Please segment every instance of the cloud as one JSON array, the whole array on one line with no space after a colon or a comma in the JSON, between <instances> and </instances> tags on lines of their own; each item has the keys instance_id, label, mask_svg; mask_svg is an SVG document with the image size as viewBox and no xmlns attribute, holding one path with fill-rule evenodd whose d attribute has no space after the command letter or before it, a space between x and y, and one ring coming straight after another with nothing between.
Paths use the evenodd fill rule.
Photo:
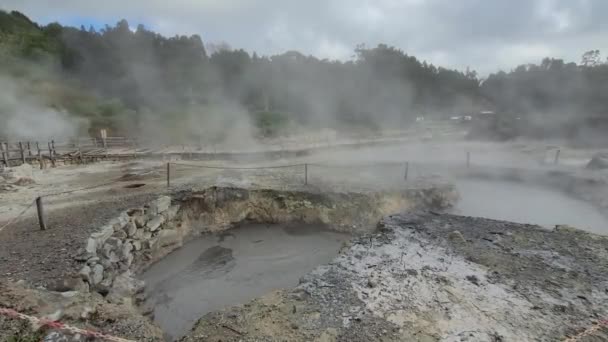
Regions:
<instances>
[{"instance_id":1,"label":"cloud","mask_svg":"<svg viewBox=\"0 0 608 342\"><path fill-rule=\"evenodd\" d=\"M368 47L383 42L395 46L410 54L439 65L463 69L470 66L483 74L501 69L510 69L519 64L537 62L547 54L570 61L577 61L584 51L592 49L608 50L608 42L604 38L608 33L608 22L601 16L608 12L608 0L522 0L500 1L474 0L264 0L179 0L170 2L158 0L107 0L102 3L77 0L56 0L44 3L36 0L2 0L0 8L20 10L34 19L45 23L57 20L68 23L75 22L72 18L112 24L119 19L126 18L133 25L141 23L166 35L183 34L200 34L206 42L227 42L232 46L264 54L280 53L289 50L295 50L325 58L349 59L356 44L365 43Z\"/></svg>"}]
</instances>

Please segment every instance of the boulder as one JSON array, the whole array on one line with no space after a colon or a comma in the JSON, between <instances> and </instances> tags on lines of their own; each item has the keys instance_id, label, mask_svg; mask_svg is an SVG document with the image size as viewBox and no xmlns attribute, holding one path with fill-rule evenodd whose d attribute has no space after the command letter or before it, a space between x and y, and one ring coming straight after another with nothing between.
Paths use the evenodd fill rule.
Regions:
<instances>
[{"instance_id":1,"label":"boulder","mask_svg":"<svg viewBox=\"0 0 608 342\"><path fill-rule=\"evenodd\" d=\"M93 266L91 278L93 286L94 285L99 284L103 279L103 266L99 264L95 264L97 265Z\"/></svg>"},{"instance_id":2,"label":"boulder","mask_svg":"<svg viewBox=\"0 0 608 342\"><path fill-rule=\"evenodd\" d=\"M85 250L88 254L92 254L92 255L96 254L97 248L97 240L93 238L89 238L87 241L87 246L86 244Z\"/></svg>"},{"instance_id":3,"label":"boulder","mask_svg":"<svg viewBox=\"0 0 608 342\"><path fill-rule=\"evenodd\" d=\"M111 237L114 232L113 226L111 225L104 225L100 230L96 232L91 234L91 237L96 240L97 244L97 246L103 245L106 241L107 239Z\"/></svg>"},{"instance_id":4,"label":"boulder","mask_svg":"<svg viewBox=\"0 0 608 342\"><path fill-rule=\"evenodd\" d=\"M599 170L608 169L608 153L596 153L589 162L586 167L588 169L595 170Z\"/></svg>"},{"instance_id":5,"label":"boulder","mask_svg":"<svg viewBox=\"0 0 608 342\"><path fill-rule=\"evenodd\" d=\"M157 215L149 221L148 222L146 226L149 231L153 232L157 230L165 221L165 220L164 216L161 215Z\"/></svg>"},{"instance_id":6,"label":"boulder","mask_svg":"<svg viewBox=\"0 0 608 342\"><path fill-rule=\"evenodd\" d=\"M134 222L129 222L124 228L126 233L128 237L133 237L135 234L137 230L137 226L136 225Z\"/></svg>"},{"instance_id":7,"label":"boulder","mask_svg":"<svg viewBox=\"0 0 608 342\"><path fill-rule=\"evenodd\" d=\"M124 302L124 300L130 300L134 295L143 291L145 284L143 281L136 279L130 271L127 271L115 277L111 288L107 298L109 302L118 304Z\"/></svg>"},{"instance_id":8,"label":"boulder","mask_svg":"<svg viewBox=\"0 0 608 342\"><path fill-rule=\"evenodd\" d=\"M171 203L171 198L168 196L162 196L157 199L151 202L148 207L150 215L157 215L167 210L169 207Z\"/></svg>"}]
</instances>

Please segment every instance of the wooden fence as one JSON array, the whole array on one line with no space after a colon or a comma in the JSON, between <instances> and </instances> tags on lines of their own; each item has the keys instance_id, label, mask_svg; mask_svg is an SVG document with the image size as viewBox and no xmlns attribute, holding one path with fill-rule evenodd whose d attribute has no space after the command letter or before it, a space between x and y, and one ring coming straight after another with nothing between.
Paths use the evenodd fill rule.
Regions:
<instances>
[{"instance_id":1,"label":"wooden fence","mask_svg":"<svg viewBox=\"0 0 608 342\"><path fill-rule=\"evenodd\" d=\"M13 166L20 165L24 163L39 164L42 169L49 162L54 167L58 162L66 164L73 163L84 163L100 159L133 157L133 154L117 153L111 153L111 149L131 149L135 150L137 147L137 142L132 139L124 137L108 137L105 139L85 137L80 137L61 142L53 140L44 142L34 141L0 142L0 163L6 166Z\"/></svg>"}]
</instances>

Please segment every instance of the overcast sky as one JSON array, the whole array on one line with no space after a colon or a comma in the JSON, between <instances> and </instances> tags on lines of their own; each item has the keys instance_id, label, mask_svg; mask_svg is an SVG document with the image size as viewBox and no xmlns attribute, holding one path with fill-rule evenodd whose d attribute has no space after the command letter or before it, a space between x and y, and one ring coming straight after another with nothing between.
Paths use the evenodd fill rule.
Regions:
<instances>
[{"instance_id":1,"label":"overcast sky","mask_svg":"<svg viewBox=\"0 0 608 342\"><path fill-rule=\"evenodd\" d=\"M540 61L543 57L550 56L578 62L583 51L599 49L608 54L608 0L172 0L109 0L99 1L77 0L0 0L0 9L21 11L36 21L45 24L53 21L76 26L92 24L98 28L106 23L114 24L123 17L134 27L139 23L164 35L187 34L199 34L205 43L227 42L233 47L265 54L280 53L289 50L297 50L320 57L345 60L351 58L355 45L365 43L368 47L383 43L396 46L409 54L442 66L464 69L469 66L484 75L499 69L509 70L520 64Z\"/></svg>"}]
</instances>

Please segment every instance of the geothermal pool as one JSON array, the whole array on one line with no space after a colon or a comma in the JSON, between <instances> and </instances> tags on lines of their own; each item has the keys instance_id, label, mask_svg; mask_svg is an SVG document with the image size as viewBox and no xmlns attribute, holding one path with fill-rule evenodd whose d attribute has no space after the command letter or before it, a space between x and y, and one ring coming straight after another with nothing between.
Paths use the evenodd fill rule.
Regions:
<instances>
[{"instance_id":1,"label":"geothermal pool","mask_svg":"<svg viewBox=\"0 0 608 342\"><path fill-rule=\"evenodd\" d=\"M249 224L217 234L207 234L193 240L154 265L141 276L146 281L147 304L154 306L154 320L164 331L170 341L188 332L195 322L206 313L245 302L268 293L274 289L287 288L296 286L300 277L308 273L317 266L331 261L337 254L342 244L350 236L329 231L317 226L301 224L278 225Z\"/></svg>"},{"instance_id":2,"label":"geothermal pool","mask_svg":"<svg viewBox=\"0 0 608 342\"><path fill-rule=\"evenodd\" d=\"M548 228L553 228L557 224L567 224L583 230L599 234L608 235L608 219L597 209L589 203L570 197L559 191L517 182L486 180L461 179L456 181L456 185L461 197L455 208L454 213L462 215L473 216L524 223L536 224Z\"/></svg>"}]
</instances>

